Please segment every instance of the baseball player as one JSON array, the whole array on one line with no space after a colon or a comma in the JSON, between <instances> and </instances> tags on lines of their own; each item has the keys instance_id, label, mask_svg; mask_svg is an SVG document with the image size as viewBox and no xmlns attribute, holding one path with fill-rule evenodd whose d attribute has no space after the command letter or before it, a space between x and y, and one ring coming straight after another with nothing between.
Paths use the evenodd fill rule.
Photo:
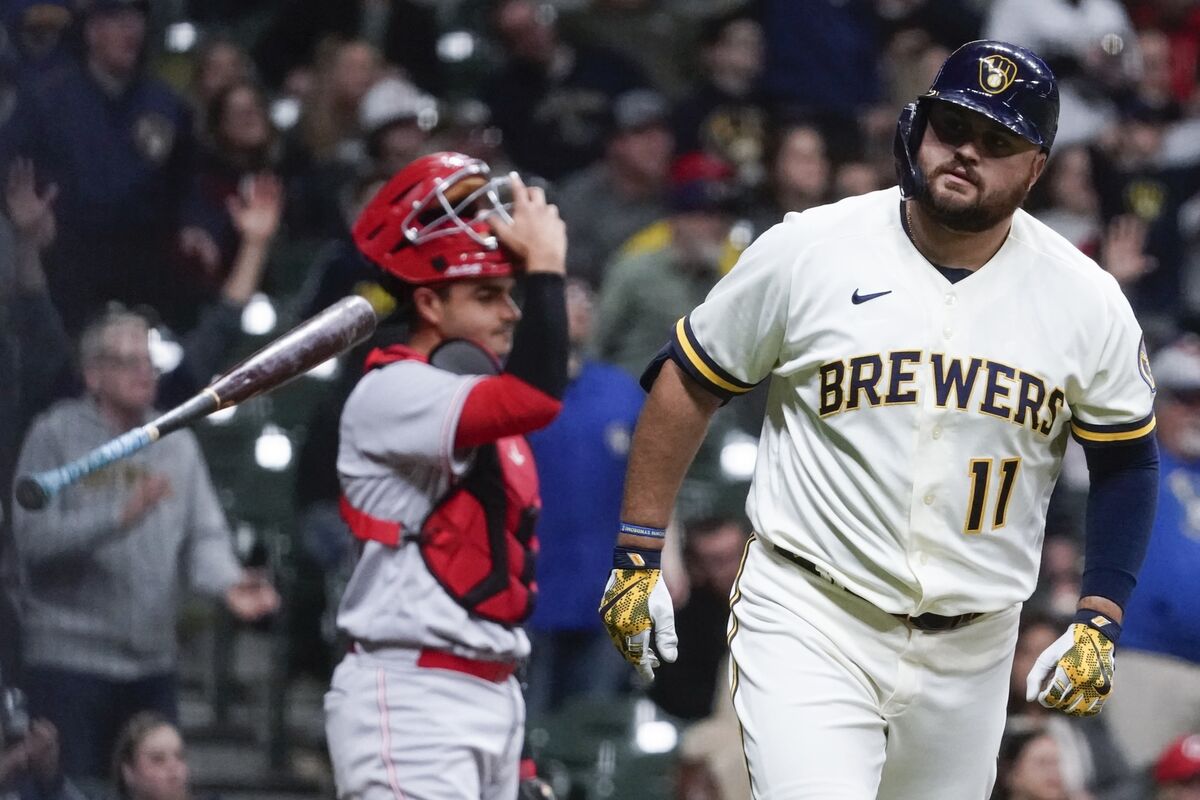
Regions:
<instances>
[{"instance_id":1,"label":"baseball player","mask_svg":"<svg viewBox=\"0 0 1200 800\"><path fill-rule=\"evenodd\" d=\"M563 280L566 240L564 225L539 188L526 188L514 173L509 179L513 198L511 217L499 198L503 180L492 179L484 162L455 153L438 153L416 160L388 182L365 209L354 229L356 245L398 282L410 327L407 343L374 350L367 358L367 372L349 396L341 418L338 469L343 490L342 515L363 547L337 613L338 626L352 642L326 697L326 728L339 798L430 800L512 800L517 794L525 705L513 670L530 649L520 624L532 611L535 543L533 529L540 503L532 454L523 436L553 420L566 382L567 343ZM524 320L512 294L518 272L524 272Z\"/></svg>"},{"instance_id":2,"label":"baseball player","mask_svg":"<svg viewBox=\"0 0 1200 800\"><path fill-rule=\"evenodd\" d=\"M929 90L901 113L894 147L900 186L790 215L758 239L704 301L676 325L671 341L643 377L651 391L634 437L614 565L600 611L617 647L647 677L678 653L670 598L659 574L659 549L675 494L711 415L722 402L769 378L769 399L747 511L755 529L731 597L731 684L755 798L844 800L987 797L993 783L1020 607L1035 587L1047 505L1070 434L1085 446L1091 473L1083 593L1073 625L1041 656L1029 678L1029 698L1074 716L1098 713L1113 685L1113 651L1153 518L1157 465L1152 406L1154 388L1138 324L1112 277L1018 207L1043 170L1057 128L1058 94L1052 71L1033 52L1001 42L978 40L949 55Z\"/></svg>"}]
</instances>

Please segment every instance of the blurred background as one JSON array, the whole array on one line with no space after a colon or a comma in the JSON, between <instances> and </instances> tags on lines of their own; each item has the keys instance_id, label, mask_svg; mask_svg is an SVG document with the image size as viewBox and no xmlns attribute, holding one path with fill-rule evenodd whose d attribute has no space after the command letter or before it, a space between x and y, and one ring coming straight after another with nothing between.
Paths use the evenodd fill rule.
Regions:
<instances>
[{"instance_id":1,"label":"blurred background","mask_svg":"<svg viewBox=\"0 0 1200 800\"><path fill-rule=\"evenodd\" d=\"M738 732L725 692L724 637L728 595L748 529L742 513L765 399L757 390L720 411L680 496L668 573L681 629L681 658L650 687L637 685L604 636L594 610L606 579L625 459L642 397L634 382L674 323L701 300L749 243L784 214L895 184L891 145L899 109L925 89L948 52L972 38L999 38L1033 48L1053 67L1062 85L1061 126L1049 167L1026 207L1117 278L1144 326L1159 385L1163 488L1156 540L1121 644L1118 698L1099 720L1047 719L1022 699L1027 664L1057 635L1077 600L1087 469L1073 443L1051 506L1040 587L1026 609L996 796L1039 800L1200 799L1200 710L1200 343L1200 186L1200 3L1186 0L317 0L1 0L0 5L0 321L0 481L3 491L0 699L13 699L25 676L19 622L31 575L12 539L11 481L25 432L40 411L83 390L77 336L115 301L147 319L160 408L179 402L231 364L343 295L360 293L386 315L394 302L351 244L348 225L384 180L417 155L456 149L545 186L568 224L573 386L563 419L532 438L543 475L541 606L529 624L536 648L528 672L530 750L560 798L748 798ZM199 596L185 601L177 618L179 721L193 795L267 798L331 796L320 700L342 651L332 619L349 564L351 539L337 514L336 444L339 407L361 371L361 351L321 365L285 388L210 417L195 428L238 558L279 590L279 610L251 624ZM15 710L2 742L10 752L41 737ZM112 796L102 781L84 794Z\"/></svg>"}]
</instances>

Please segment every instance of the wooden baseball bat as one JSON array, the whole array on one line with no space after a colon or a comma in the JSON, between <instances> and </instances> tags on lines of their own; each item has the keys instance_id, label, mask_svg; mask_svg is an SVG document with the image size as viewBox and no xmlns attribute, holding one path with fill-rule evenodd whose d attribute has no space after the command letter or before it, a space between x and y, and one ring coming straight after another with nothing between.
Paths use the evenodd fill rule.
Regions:
<instances>
[{"instance_id":1,"label":"wooden baseball bat","mask_svg":"<svg viewBox=\"0 0 1200 800\"><path fill-rule=\"evenodd\" d=\"M344 298L291 330L222 375L196 395L143 426L130 430L63 466L18 478L15 489L16 500L27 510L42 509L52 495L83 477L142 449L160 438L217 410L230 407L275 388L365 340L376 327L376 318L370 303L362 297L352 296Z\"/></svg>"}]
</instances>

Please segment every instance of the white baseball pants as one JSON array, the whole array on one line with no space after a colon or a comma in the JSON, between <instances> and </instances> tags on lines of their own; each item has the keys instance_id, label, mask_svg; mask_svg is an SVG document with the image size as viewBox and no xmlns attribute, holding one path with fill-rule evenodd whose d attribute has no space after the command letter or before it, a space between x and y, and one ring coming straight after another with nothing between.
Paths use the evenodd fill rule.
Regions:
<instances>
[{"instance_id":1,"label":"white baseball pants","mask_svg":"<svg viewBox=\"0 0 1200 800\"><path fill-rule=\"evenodd\" d=\"M516 797L525 718L524 701L516 677L494 682L451 670L416 667L417 651L397 649L349 653L336 669L325 700L326 732L339 800L512 800Z\"/></svg>"},{"instance_id":2,"label":"white baseball pants","mask_svg":"<svg viewBox=\"0 0 1200 800\"><path fill-rule=\"evenodd\" d=\"M746 561L734 591L731 619L731 684L755 800L987 800L994 784L1020 606L982 617L953 631L915 632L893 616L798 567L755 538L748 547Z\"/></svg>"}]
</instances>

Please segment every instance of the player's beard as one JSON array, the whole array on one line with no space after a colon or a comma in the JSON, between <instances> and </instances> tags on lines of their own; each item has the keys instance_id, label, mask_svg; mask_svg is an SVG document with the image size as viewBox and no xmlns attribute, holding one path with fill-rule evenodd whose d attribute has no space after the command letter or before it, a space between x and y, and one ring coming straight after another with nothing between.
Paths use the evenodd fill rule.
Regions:
<instances>
[{"instance_id":1,"label":"player's beard","mask_svg":"<svg viewBox=\"0 0 1200 800\"><path fill-rule=\"evenodd\" d=\"M933 173L933 178L919 181L915 199L927 216L948 229L965 233L975 233L990 229L1009 217L1022 205L1029 191L1024 184L1017 184L999 196L990 195L976 182L977 199L969 205L949 203L937 198L931 188L934 179L954 166L950 165Z\"/></svg>"}]
</instances>

